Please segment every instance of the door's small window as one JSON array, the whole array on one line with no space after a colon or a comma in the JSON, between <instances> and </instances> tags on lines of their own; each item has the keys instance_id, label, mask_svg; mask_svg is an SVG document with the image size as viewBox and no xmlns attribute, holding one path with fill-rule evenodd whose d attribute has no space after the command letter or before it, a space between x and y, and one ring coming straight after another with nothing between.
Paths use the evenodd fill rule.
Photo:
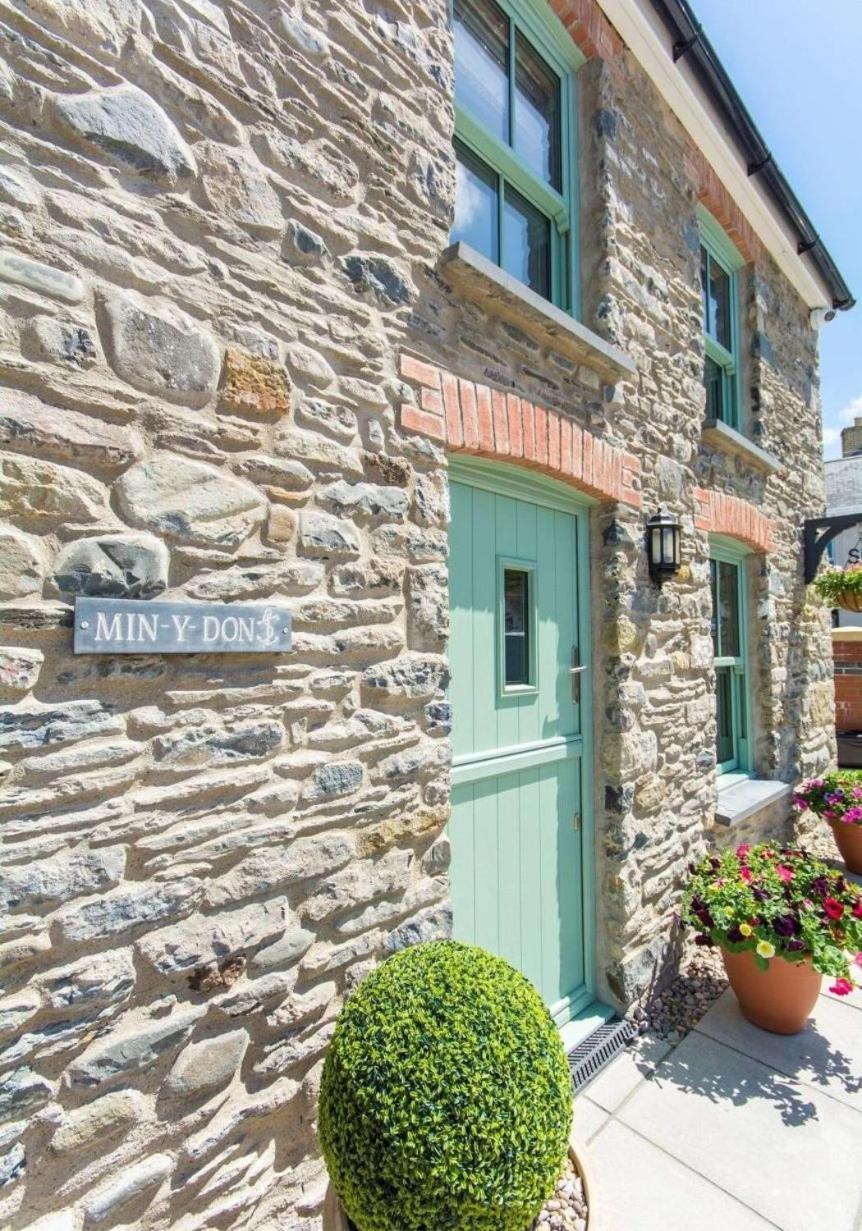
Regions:
<instances>
[{"instance_id":1,"label":"door's small window","mask_svg":"<svg viewBox=\"0 0 862 1231\"><path fill-rule=\"evenodd\" d=\"M532 683L530 670L532 629L531 625L531 576L528 570L504 568L504 682L507 687L528 686Z\"/></svg>"}]
</instances>

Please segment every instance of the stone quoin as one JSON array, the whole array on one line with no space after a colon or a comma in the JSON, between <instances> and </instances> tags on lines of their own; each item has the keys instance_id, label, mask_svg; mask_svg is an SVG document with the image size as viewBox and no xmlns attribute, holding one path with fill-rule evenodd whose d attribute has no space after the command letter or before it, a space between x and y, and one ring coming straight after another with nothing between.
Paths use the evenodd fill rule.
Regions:
<instances>
[{"instance_id":1,"label":"stone quoin","mask_svg":"<svg viewBox=\"0 0 862 1231\"><path fill-rule=\"evenodd\" d=\"M627 37L609 19L622 0L468 0L247 4L178 0L42 0L5 8L0 87L0 833L0 1223L13 1231L323 1229L327 1182L314 1127L321 1068L341 1005L375 964L407 945L454 934L512 957L537 986L568 1041L583 1010L623 1011L643 1002L674 971L678 886L706 842L788 832L787 786L835 756L829 620L802 584L801 523L824 509L815 309L833 303L812 254L799 256L778 203L751 181L730 124L678 73L667 41L665 76L645 57L650 0L626 0ZM661 509L679 529L680 569L659 586L650 578L645 522ZM735 813L727 790L757 778L760 806ZM477 62L501 88L477 86Z\"/></svg>"}]
</instances>

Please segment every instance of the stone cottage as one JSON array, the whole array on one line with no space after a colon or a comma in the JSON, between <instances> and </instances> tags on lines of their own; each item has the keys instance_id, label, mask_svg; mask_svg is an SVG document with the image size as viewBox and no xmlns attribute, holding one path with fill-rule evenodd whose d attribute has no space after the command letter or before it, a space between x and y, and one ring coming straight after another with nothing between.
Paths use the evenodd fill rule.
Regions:
<instances>
[{"instance_id":1,"label":"stone cottage","mask_svg":"<svg viewBox=\"0 0 862 1231\"><path fill-rule=\"evenodd\" d=\"M852 297L681 0L453 0L147 0L2 0L0 23L0 832L2 844L0 1223L18 1229L320 1227L326 1182L314 1135L321 1062L342 1001L374 964L402 945L453 933L505 954L535 981L567 1038L644 997L665 971L681 872L704 844L782 828L789 782L825 766L835 750L829 622L802 586L800 524L823 509L816 330ZM160 611L181 630L206 610L220 648L161 643ZM657 582L645 524L663 513L670 575Z\"/></svg>"}]
</instances>

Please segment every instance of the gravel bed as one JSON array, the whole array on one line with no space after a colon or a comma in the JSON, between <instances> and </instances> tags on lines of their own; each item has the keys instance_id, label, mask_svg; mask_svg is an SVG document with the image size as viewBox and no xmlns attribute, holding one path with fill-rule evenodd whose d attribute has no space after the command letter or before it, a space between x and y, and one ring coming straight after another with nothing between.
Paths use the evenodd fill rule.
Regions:
<instances>
[{"instance_id":1,"label":"gravel bed","mask_svg":"<svg viewBox=\"0 0 862 1231\"><path fill-rule=\"evenodd\" d=\"M644 1008L635 1012L642 1033L676 1044L690 1032L728 985L719 951L692 945L686 950L679 973L668 987Z\"/></svg>"},{"instance_id":2,"label":"gravel bed","mask_svg":"<svg viewBox=\"0 0 862 1231\"><path fill-rule=\"evenodd\" d=\"M588 1209L581 1179L570 1156L567 1156L565 1169L557 1185L553 1196L548 1200L532 1226L531 1231L586 1231L588 1215Z\"/></svg>"}]
</instances>

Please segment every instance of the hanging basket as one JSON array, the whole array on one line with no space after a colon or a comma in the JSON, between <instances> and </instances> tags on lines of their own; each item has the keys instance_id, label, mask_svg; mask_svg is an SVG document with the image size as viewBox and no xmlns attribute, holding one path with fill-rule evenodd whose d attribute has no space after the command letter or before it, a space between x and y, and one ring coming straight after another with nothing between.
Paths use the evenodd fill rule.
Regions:
<instances>
[{"instance_id":1,"label":"hanging basket","mask_svg":"<svg viewBox=\"0 0 862 1231\"><path fill-rule=\"evenodd\" d=\"M849 590L836 594L835 599L836 604L844 610L854 613L862 613L862 594Z\"/></svg>"}]
</instances>

